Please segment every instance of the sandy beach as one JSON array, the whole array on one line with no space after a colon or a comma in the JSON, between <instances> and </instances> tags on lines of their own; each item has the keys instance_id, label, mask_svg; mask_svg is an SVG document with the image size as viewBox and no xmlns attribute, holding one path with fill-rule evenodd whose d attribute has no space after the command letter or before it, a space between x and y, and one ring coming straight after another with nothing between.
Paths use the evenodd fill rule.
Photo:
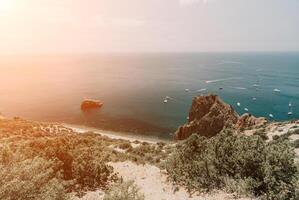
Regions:
<instances>
[{"instance_id":1,"label":"sandy beach","mask_svg":"<svg viewBox=\"0 0 299 200\"><path fill-rule=\"evenodd\" d=\"M81 133L92 132L103 135L109 137L113 139L120 139L127 140L131 142L133 142L137 140L143 142L153 143L162 142L172 142L169 140L164 140L156 137L144 136L136 134L124 132L118 132L102 130L96 128L78 125L70 124L61 124L64 126L71 129L75 132Z\"/></svg>"}]
</instances>

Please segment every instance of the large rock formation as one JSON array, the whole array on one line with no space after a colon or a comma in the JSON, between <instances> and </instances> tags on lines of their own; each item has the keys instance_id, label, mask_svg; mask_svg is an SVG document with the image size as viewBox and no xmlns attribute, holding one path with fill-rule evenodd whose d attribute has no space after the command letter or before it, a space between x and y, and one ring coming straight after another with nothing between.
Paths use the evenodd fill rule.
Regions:
<instances>
[{"instance_id":1,"label":"large rock formation","mask_svg":"<svg viewBox=\"0 0 299 200\"><path fill-rule=\"evenodd\" d=\"M238 115L231 106L223 102L218 96L214 95L210 95L208 96L199 96L194 98L190 111L189 116L189 123L180 127L179 128L176 133L176 139L181 140L186 138L195 133L199 134L203 136L209 136L207 137L213 136L220 132L224 127L230 127L234 125L238 120L239 116Z\"/></svg>"},{"instance_id":2,"label":"large rock formation","mask_svg":"<svg viewBox=\"0 0 299 200\"><path fill-rule=\"evenodd\" d=\"M210 137L214 136L220 132L225 128L232 128L243 129L259 125L266 120L263 118L256 118L248 114L241 117L236 113L232 106L225 103L216 95L210 95L206 96L198 96L194 98L189 114L189 123L179 127L175 135L177 140L181 140L185 139L191 135L195 133L204 136Z\"/></svg>"}]
</instances>

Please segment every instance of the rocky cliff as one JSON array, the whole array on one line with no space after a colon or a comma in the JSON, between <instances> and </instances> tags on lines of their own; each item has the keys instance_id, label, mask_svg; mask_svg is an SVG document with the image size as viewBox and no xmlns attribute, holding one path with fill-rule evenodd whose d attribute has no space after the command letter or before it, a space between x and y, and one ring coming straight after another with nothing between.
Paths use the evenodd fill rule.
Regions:
<instances>
[{"instance_id":1,"label":"rocky cliff","mask_svg":"<svg viewBox=\"0 0 299 200\"><path fill-rule=\"evenodd\" d=\"M264 123L266 123L266 119L262 118L256 118L250 114L246 114L241 117L236 113L232 106L225 103L216 95L209 95L205 96L198 96L194 98L189 114L189 122L184 125L179 127L175 135L176 139L181 140L185 139L194 133L204 136L211 137L217 134L222 130L226 128L246 129L254 126L258 126Z\"/></svg>"}]
</instances>

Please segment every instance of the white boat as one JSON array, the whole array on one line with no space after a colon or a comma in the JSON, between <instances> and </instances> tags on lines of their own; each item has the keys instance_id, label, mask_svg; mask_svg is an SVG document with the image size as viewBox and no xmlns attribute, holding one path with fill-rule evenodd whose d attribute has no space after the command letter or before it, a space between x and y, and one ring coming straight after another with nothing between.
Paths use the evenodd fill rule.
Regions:
<instances>
[{"instance_id":1,"label":"white boat","mask_svg":"<svg viewBox=\"0 0 299 200\"><path fill-rule=\"evenodd\" d=\"M168 103L168 100L166 99L165 98L164 103Z\"/></svg>"},{"instance_id":2,"label":"white boat","mask_svg":"<svg viewBox=\"0 0 299 200\"><path fill-rule=\"evenodd\" d=\"M289 114L287 115L293 115L293 112L291 111L287 113Z\"/></svg>"},{"instance_id":3,"label":"white boat","mask_svg":"<svg viewBox=\"0 0 299 200\"><path fill-rule=\"evenodd\" d=\"M255 101L258 99L254 97L253 96L252 100Z\"/></svg>"},{"instance_id":4,"label":"white boat","mask_svg":"<svg viewBox=\"0 0 299 200\"><path fill-rule=\"evenodd\" d=\"M275 89L272 91L277 92L282 92L278 89Z\"/></svg>"},{"instance_id":5,"label":"white boat","mask_svg":"<svg viewBox=\"0 0 299 200\"><path fill-rule=\"evenodd\" d=\"M189 89L185 89L185 92L189 92L190 90Z\"/></svg>"},{"instance_id":6,"label":"white boat","mask_svg":"<svg viewBox=\"0 0 299 200\"><path fill-rule=\"evenodd\" d=\"M249 110L248 108L244 108L244 109L247 113Z\"/></svg>"},{"instance_id":7,"label":"white boat","mask_svg":"<svg viewBox=\"0 0 299 200\"><path fill-rule=\"evenodd\" d=\"M273 114L269 114L270 119L271 118L274 118L274 115Z\"/></svg>"},{"instance_id":8,"label":"white boat","mask_svg":"<svg viewBox=\"0 0 299 200\"><path fill-rule=\"evenodd\" d=\"M241 105L240 101L239 103L238 101L237 106L240 107Z\"/></svg>"},{"instance_id":9,"label":"white boat","mask_svg":"<svg viewBox=\"0 0 299 200\"><path fill-rule=\"evenodd\" d=\"M254 84L253 87L259 87L259 85L258 84Z\"/></svg>"}]
</instances>

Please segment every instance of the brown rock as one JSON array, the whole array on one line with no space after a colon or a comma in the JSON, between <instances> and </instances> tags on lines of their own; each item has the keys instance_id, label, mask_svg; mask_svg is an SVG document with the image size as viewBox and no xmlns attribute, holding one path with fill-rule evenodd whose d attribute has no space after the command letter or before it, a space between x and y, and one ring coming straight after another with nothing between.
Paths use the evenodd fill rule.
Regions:
<instances>
[{"instance_id":1,"label":"brown rock","mask_svg":"<svg viewBox=\"0 0 299 200\"><path fill-rule=\"evenodd\" d=\"M235 111L232 106L225 103L216 95L208 95L206 96L199 96L194 98L189 114L189 122L184 125L179 127L175 134L175 139L180 140L186 139L191 135L195 133L203 136L210 137L214 136L219 133L226 128L244 129L255 128L266 124L267 120L264 118L257 118L247 113L240 117Z\"/></svg>"},{"instance_id":2,"label":"brown rock","mask_svg":"<svg viewBox=\"0 0 299 200\"><path fill-rule=\"evenodd\" d=\"M189 116L189 123L180 127L177 131L175 135L177 140L181 140L185 139L194 133L200 134L200 135L209 137L213 136L217 134L222 130L227 127L233 127L237 123L239 116L234 110L231 106L225 103L216 95L209 95L207 96L199 96L194 98L190 111Z\"/></svg>"},{"instance_id":3,"label":"brown rock","mask_svg":"<svg viewBox=\"0 0 299 200\"><path fill-rule=\"evenodd\" d=\"M88 99L84 100L81 104L81 109L84 110L92 109L97 108L101 108L103 105L103 103L97 100Z\"/></svg>"},{"instance_id":4,"label":"brown rock","mask_svg":"<svg viewBox=\"0 0 299 200\"><path fill-rule=\"evenodd\" d=\"M235 126L238 129L242 129L257 128L264 125L268 122L266 118L260 117L262 118L257 118L252 115L248 113L245 113L239 118Z\"/></svg>"}]
</instances>

